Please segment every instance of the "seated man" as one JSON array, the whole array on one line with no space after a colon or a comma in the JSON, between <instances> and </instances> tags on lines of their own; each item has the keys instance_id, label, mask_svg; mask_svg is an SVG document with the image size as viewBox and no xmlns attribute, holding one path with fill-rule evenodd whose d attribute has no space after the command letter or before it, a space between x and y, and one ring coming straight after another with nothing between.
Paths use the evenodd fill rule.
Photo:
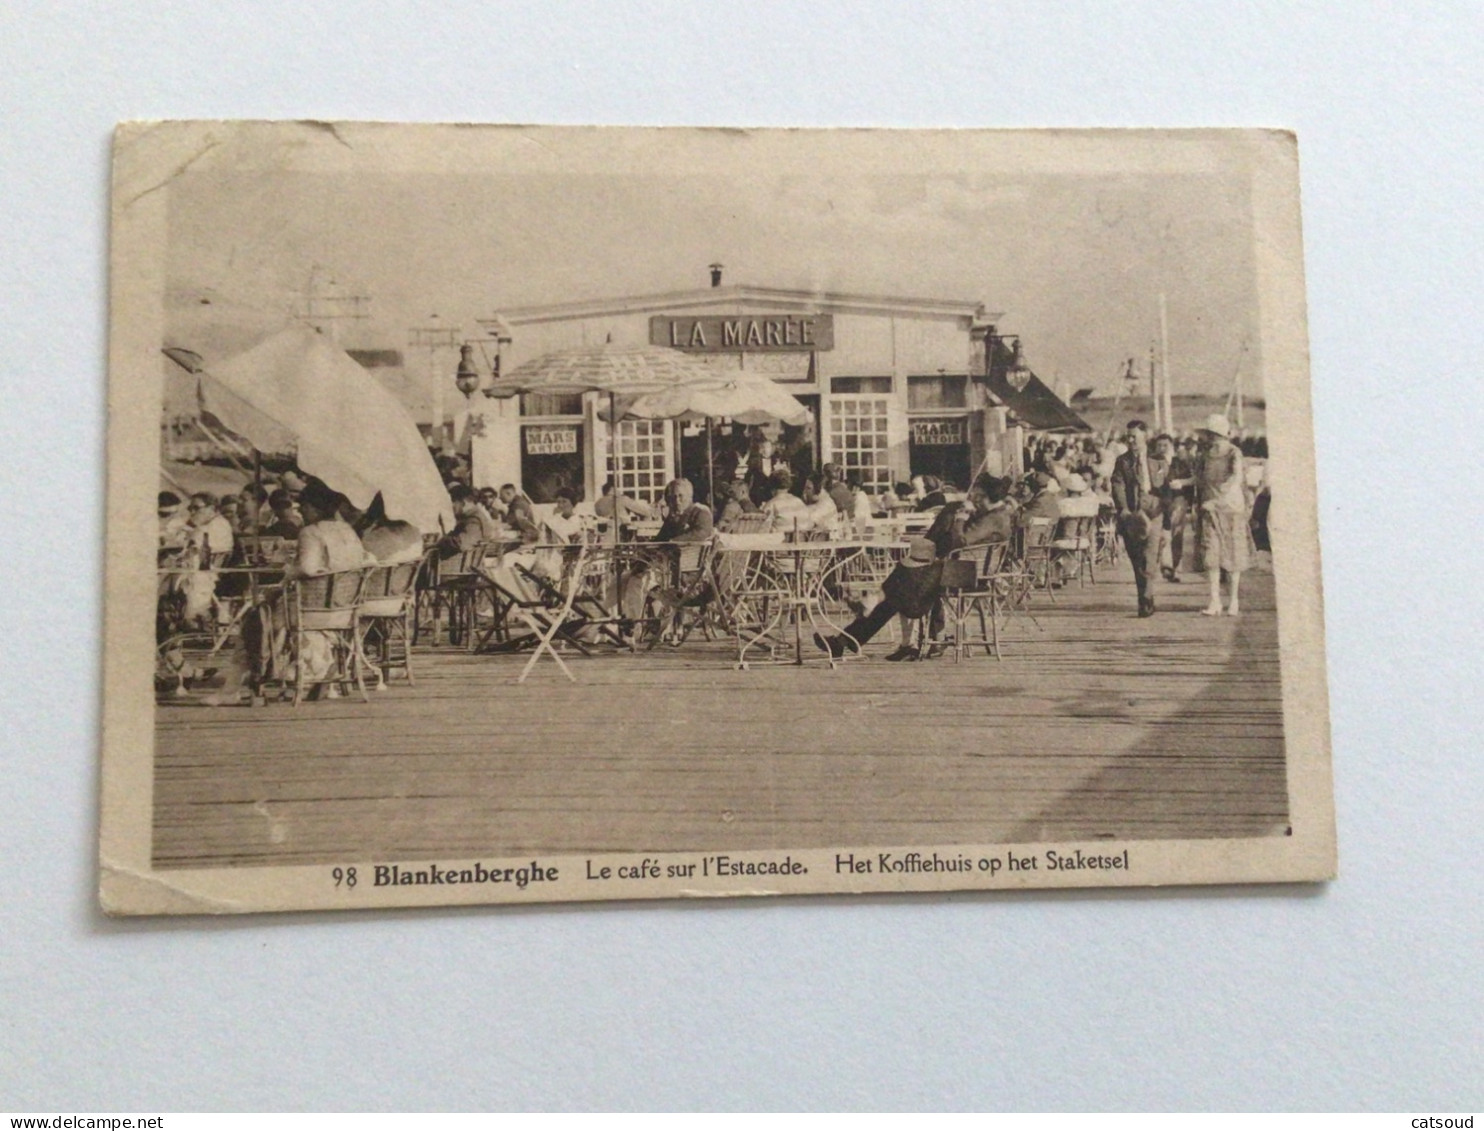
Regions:
<instances>
[{"instance_id":1,"label":"seated man","mask_svg":"<svg viewBox=\"0 0 1484 1131\"><path fill-rule=\"evenodd\" d=\"M820 634L813 636L816 646L838 658L848 651L858 652L894 615L902 617L902 645L886 659L893 662L919 658L919 650L910 643L911 620L933 613L937 607L941 589L942 563L937 557L933 543L926 538L917 538L911 542L908 554L893 570L882 584L882 600L870 611L858 617L840 634L825 637Z\"/></svg>"},{"instance_id":2,"label":"seated man","mask_svg":"<svg viewBox=\"0 0 1484 1131\"><path fill-rule=\"evenodd\" d=\"M923 486L923 494L915 506L915 511L924 512L945 506L947 502L941 479L933 475L925 475L921 477Z\"/></svg>"},{"instance_id":3,"label":"seated man","mask_svg":"<svg viewBox=\"0 0 1484 1131\"><path fill-rule=\"evenodd\" d=\"M675 479L666 487L667 512L666 517L655 539L660 542L705 542L712 538L714 531L712 514L708 507L694 501L694 489L687 479Z\"/></svg>"},{"instance_id":4,"label":"seated man","mask_svg":"<svg viewBox=\"0 0 1484 1131\"><path fill-rule=\"evenodd\" d=\"M210 494L202 492L193 494L188 505L189 519L185 532L186 544L201 547L203 566L209 557L217 557L231 554L235 542L233 529L228 519L220 512L216 498Z\"/></svg>"},{"instance_id":5,"label":"seated man","mask_svg":"<svg viewBox=\"0 0 1484 1131\"><path fill-rule=\"evenodd\" d=\"M770 478L768 486L769 495L761 509L769 518L770 530L792 531L797 518L802 526L806 505L802 499L791 492L792 481L788 472L777 472Z\"/></svg>"},{"instance_id":6,"label":"seated man","mask_svg":"<svg viewBox=\"0 0 1484 1131\"><path fill-rule=\"evenodd\" d=\"M600 518L613 520L616 513L618 529L622 532L627 529L634 518L655 519L657 515L656 509L644 501L615 492L612 479L604 481L600 498L594 503L594 513Z\"/></svg>"},{"instance_id":7,"label":"seated man","mask_svg":"<svg viewBox=\"0 0 1484 1131\"><path fill-rule=\"evenodd\" d=\"M742 479L734 479L729 482L728 490L729 494L715 528L723 532L730 532L742 515L759 513L759 508L752 502L746 481Z\"/></svg>"},{"instance_id":8,"label":"seated man","mask_svg":"<svg viewBox=\"0 0 1484 1131\"><path fill-rule=\"evenodd\" d=\"M478 544L494 541L498 535L498 524L479 501L475 492L467 485L456 483L448 490L457 522L455 529L440 540L437 546L438 558L445 560L474 549Z\"/></svg>"},{"instance_id":9,"label":"seated man","mask_svg":"<svg viewBox=\"0 0 1484 1131\"><path fill-rule=\"evenodd\" d=\"M821 478L815 474L804 479L803 492L804 511L798 518L798 529L815 531L825 535L832 536L837 533L844 519L834 500L825 492Z\"/></svg>"},{"instance_id":10,"label":"seated man","mask_svg":"<svg viewBox=\"0 0 1484 1131\"><path fill-rule=\"evenodd\" d=\"M1031 480L1033 493L1023 510L1021 516L1023 522L1036 518L1060 519L1059 499L1060 486L1050 473L1042 471L1033 473Z\"/></svg>"},{"instance_id":11,"label":"seated man","mask_svg":"<svg viewBox=\"0 0 1484 1131\"><path fill-rule=\"evenodd\" d=\"M539 541L540 535L539 525L535 517L531 501L511 483L506 483L499 488L499 498L505 507L504 522L518 532L523 543L532 544ZM454 489L450 489L450 496L452 499Z\"/></svg>"},{"instance_id":12,"label":"seated man","mask_svg":"<svg viewBox=\"0 0 1484 1131\"><path fill-rule=\"evenodd\" d=\"M294 498L287 489L279 488L272 492L268 500L268 506L272 514L272 521L260 529L262 536L293 540L297 539L303 524L297 511Z\"/></svg>"},{"instance_id":13,"label":"seated man","mask_svg":"<svg viewBox=\"0 0 1484 1131\"><path fill-rule=\"evenodd\" d=\"M687 479L675 479L668 484L665 491L666 518L655 538L655 542L690 543L710 542L714 535L714 526L710 509L704 505L694 502L692 485ZM646 599L651 589L670 584L663 576L667 570L652 567L665 559L657 556L652 563L644 556L632 560L628 570L616 579L607 603L627 622L637 622L642 618Z\"/></svg>"},{"instance_id":14,"label":"seated man","mask_svg":"<svg viewBox=\"0 0 1484 1131\"><path fill-rule=\"evenodd\" d=\"M977 478L968 495L967 509L961 512L963 519L960 545L970 546L1009 540L1013 531L1014 505L1009 498L1011 482L1008 478L999 478L983 473Z\"/></svg>"}]
</instances>

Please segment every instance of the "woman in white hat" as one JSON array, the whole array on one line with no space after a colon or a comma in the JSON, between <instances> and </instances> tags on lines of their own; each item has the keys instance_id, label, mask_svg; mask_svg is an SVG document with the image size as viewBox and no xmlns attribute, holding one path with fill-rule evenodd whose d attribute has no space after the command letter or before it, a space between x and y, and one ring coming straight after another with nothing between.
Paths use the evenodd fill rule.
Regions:
<instances>
[{"instance_id":1,"label":"woman in white hat","mask_svg":"<svg viewBox=\"0 0 1484 1131\"><path fill-rule=\"evenodd\" d=\"M1241 574L1248 562L1246 496L1243 488L1244 470L1241 452L1230 440L1231 427L1225 416L1212 413L1200 429L1202 448L1196 471L1196 502L1199 518L1197 533L1197 551L1200 563L1208 575L1210 600L1202 615L1218 616L1222 613L1220 579L1223 570L1230 580L1227 615L1236 616L1240 613L1239 596Z\"/></svg>"}]
</instances>

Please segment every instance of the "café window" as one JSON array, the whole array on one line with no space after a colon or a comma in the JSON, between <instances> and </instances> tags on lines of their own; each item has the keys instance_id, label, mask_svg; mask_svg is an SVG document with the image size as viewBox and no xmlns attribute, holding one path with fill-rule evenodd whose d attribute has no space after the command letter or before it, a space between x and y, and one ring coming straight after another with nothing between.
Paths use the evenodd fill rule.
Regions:
<instances>
[{"instance_id":1,"label":"caf\u00e9 window","mask_svg":"<svg viewBox=\"0 0 1484 1131\"><path fill-rule=\"evenodd\" d=\"M670 477L671 455L669 422L662 420L621 420L617 428L619 489L622 494L654 504L662 499L665 486Z\"/></svg>"},{"instance_id":2,"label":"caf\u00e9 window","mask_svg":"<svg viewBox=\"0 0 1484 1131\"><path fill-rule=\"evenodd\" d=\"M528 393L520 395L520 415L524 417L579 416L583 414L583 397L581 393L570 394Z\"/></svg>"},{"instance_id":3,"label":"caf\u00e9 window","mask_svg":"<svg viewBox=\"0 0 1484 1131\"><path fill-rule=\"evenodd\" d=\"M831 397L829 420L830 459L844 466L847 475L857 474L866 490L877 494L891 485L888 436L888 413L890 401L888 396L835 396Z\"/></svg>"},{"instance_id":4,"label":"caf\u00e9 window","mask_svg":"<svg viewBox=\"0 0 1484 1131\"><path fill-rule=\"evenodd\" d=\"M967 408L967 377L963 375L936 375L932 376L912 376L908 378L908 411L937 411Z\"/></svg>"},{"instance_id":5,"label":"caf\u00e9 window","mask_svg":"<svg viewBox=\"0 0 1484 1131\"><path fill-rule=\"evenodd\" d=\"M890 394L892 390L891 377L887 376L875 377L836 377L831 380L831 392L837 395Z\"/></svg>"}]
</instances>

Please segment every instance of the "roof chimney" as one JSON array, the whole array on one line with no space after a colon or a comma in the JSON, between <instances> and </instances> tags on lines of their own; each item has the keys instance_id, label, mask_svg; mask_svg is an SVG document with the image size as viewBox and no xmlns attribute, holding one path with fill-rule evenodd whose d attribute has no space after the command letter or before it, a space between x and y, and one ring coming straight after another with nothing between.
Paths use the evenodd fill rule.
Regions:
<instances>
[{"instance_id":1,"label":"roof chimney","mask_svg":"<svg viewBox=\"0 0 1484 1131\"><path fill-rule=\"evenodd\" d=\"M719 263L711 263L709 267L712 288L720 287L721 283L723 268L723 264Z\"/></svg>"}]
</instances>

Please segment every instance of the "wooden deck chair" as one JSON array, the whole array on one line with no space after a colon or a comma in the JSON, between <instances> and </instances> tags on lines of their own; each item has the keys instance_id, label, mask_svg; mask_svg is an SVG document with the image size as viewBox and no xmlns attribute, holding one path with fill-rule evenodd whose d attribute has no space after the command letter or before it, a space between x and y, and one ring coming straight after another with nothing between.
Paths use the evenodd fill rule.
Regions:
<instances>
[{"instance_id":1,"label":"wooden deck chair","mask_svg":"<svg viewBox=\"0 0 1484 1131\"><path fill-rule=\"evenodd\" d=\"M549 610L543 605L540 613L524 604L517 610L538 638L531 656L517 679L517 684L524 682L544 652L549 654L569 680L576 683L575 678L553 645L553 640L567 628L566 638L577 643L567 623L572 614L574 605L581 588L583 565L587 549L586 543L577 546L576 558L564 572L564 591L562 604L555 610ZM579 649L585 653L586 649L579 644Z\"/></svg>"}]
</instances>

